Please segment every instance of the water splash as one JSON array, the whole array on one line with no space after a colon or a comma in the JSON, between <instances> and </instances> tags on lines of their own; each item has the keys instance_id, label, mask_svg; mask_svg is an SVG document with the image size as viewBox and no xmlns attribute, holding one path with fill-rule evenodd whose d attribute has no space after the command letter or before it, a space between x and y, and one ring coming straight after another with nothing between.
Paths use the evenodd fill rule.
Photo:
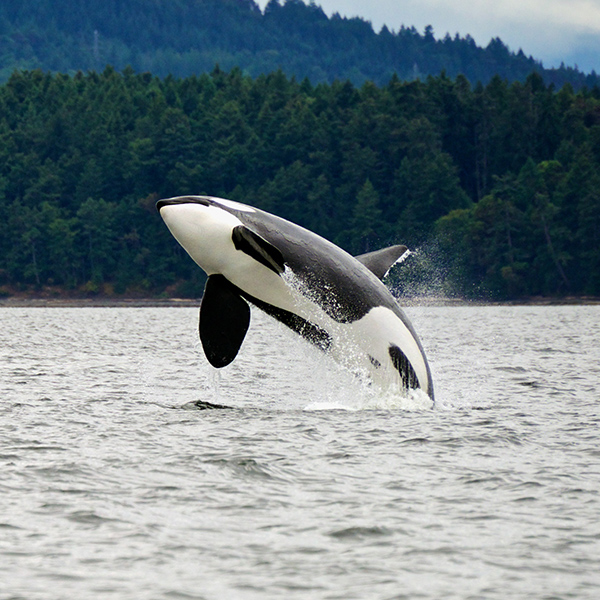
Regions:
<instances>
[{"instance_id":1,"label":"water splash","mask_svg":"<svg viewBox=\"0 0 600 600\"><path fill-rule=\"evenodd\" d=\"M434 406L433 402L426 393L421 390L410 390L407 395L390 392L360 393L347 403L339 402L313 402L305 406L303 410L308 411L343 410L355 412L363 410L410 411L420 411L431 410Z\"/></svg>"},{"instance_id":2,"label":"water splash","mask_svg":"<svg viewBox=\"0 0 600 600\"><path fill-rule=\"evenodd\" d=\"M350 328L331 320L320 307L315 296L302 279L295 275L290 269L286 269L283 277L289 287L295 291L300 302L306 302L307 311L316 324L326 322L329 330L332 331L335 342L330 351L326 354L304 342L287 330L283 333L293 343L298 362L305 362L310 372L310 388L306 393L312 400L305 405L302 410L362 410L366 409L403 410L430 410L433 405L431 398L421 390L410 390L406 392L402 389L396 370L390 370L390 375L383 388L378 387L373 381L371 372L372 366L367 354L361 350Z\"/></svg>"},{"instance_id":3,"label":"water splash","mask_svg":"<svg viewBox=\"0 0 600 600\"><path fill-rule=\"evenodd\" d=\"M414 411L431 410L434 404L430 397L421 389L411 389L406 392L397 386L382 389L371 381L367 374L356 368L352 369L333 361L330 357L321 355L318 359L318 364L311 364L316 358L312 356L307 367L312 369L313 376L312 383L316 392L311 401L302 408L307 411L332 410L359 411L364 410L399 410Z\"/></svg>"},{"instance_id":4,"label":"water splash","mask_svg":"<svg viewBox=\"0 0 600 600\"><path fill-rule=\"evenodd\" d=\"M204 377L200 402L204 404L242 408L257 408L269 410L430 410L433 404L428 395L418 390L405 393L397 381L398 377L396 371L392 373L395 379L390 378L390 387L384 390L377 387L373 382L369 368L371 363L352 337L348 327L333 321L313 298L305 283L287 268L283 277L293 292L292 296L314 324L326 324L329 330L334 329L335 345L326 353L300 337L284 325L256 309L252 310L251 325L236 360L223 369L215 369L206 364L200 344L196 343L196 351L202 358Z\"/></svg>"},{"instance_id":5,"label":"water splash","mask_svg":"<svg viewBox=\"0 0 600 600\"><path fill-rule=\"evenodd\" d=\"M395 296L400 299L403 306L427 303L443 304L466 300L465 293L475 298L479 294L478 290L467 290L467 284L449 262L448 255L441 247L438 240L434 239L425 242L411 251L400 267L394 266L384 281Z\"/></svg>"}]
</instances>

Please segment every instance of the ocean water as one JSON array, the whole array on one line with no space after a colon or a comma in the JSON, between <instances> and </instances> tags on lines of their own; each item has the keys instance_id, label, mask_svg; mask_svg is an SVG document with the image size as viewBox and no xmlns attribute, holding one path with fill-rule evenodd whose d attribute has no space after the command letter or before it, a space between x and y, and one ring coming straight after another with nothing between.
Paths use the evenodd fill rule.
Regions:
<instances>
[{"instance_id":1,"label":"ocean water","mask_svg":"<svg viewBox=\"0 0 600 600\"><path fill-rule=\"evenodd\" d=\"M0 308L0 596L1 600L320 599L600 599L600 306L522 307L414 307L406 309L428 353L436 390L436 407L420 398L379 397L277 323L255 313L248 337L236 362L218 373L207 366L197 339L197 310L189 308ZM197 401L227 405L230 410L198 410Z\"/></svg>"}]
</instances>

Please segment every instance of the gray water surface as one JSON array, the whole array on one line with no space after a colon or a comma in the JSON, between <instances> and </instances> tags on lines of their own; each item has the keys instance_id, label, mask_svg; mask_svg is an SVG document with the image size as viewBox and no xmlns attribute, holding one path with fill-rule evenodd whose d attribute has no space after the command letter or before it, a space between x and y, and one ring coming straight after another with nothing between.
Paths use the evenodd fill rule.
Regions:
<instances>
[{"instance_id":1,"label":"gray water surface","mask_svg":"<svg viewBox=\"0 0 600 600\"><path fill-rule=\"evenodd\" d=\"M578 307L414 307L407 311L428 352L436 389L436 408L409 399L379 398L315 350L267 318L256 314L238 360L219 373L207 366L197 339L197 311L189 308L0 308L0 599L294 599L596 599L600 597L600 306ZM199 410L193 404L199 400L227 404L232 410Z\"/></svg>"}]
</instances>

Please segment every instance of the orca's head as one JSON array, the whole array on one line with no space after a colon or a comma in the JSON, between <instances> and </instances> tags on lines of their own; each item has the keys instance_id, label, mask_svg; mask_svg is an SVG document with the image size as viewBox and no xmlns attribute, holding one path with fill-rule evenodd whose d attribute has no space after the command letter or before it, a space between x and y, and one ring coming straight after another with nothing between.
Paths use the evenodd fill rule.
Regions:
<instances>
[{"instance_id":1,"label":"orca's head","mask_svg":"<svg viewBox=\"0 0 600 600\"><path fill-rule=\"evenodd\" d=\"M241 223L235 213L250 212L255 210L248 206L227 200L202 196L182 196L160 200L155 204L160 215L175 238L198 265L209 274L221 273L235 250L232 240L232 230Z\"/></svg>"}]
</instances>

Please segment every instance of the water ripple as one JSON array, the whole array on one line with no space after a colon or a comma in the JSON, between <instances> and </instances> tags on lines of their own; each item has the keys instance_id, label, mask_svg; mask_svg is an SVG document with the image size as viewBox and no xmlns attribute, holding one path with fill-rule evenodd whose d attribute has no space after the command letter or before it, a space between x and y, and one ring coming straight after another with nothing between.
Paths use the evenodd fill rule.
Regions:
<instances>
[{"instance_id":1,"label":"water ripple","mask_svg":"<svg viewBox=\"0 0 600 600\"><path fill-rule=\"evenodd\" d=\"M184 308L128 309L0 309L0 372L4 398L0 406L0 596L13 599L152 600L183 598L254 600L297 599L485 598L492 600L542 598L596 599L600 586L596 567L600 558L600 477L598 441L599 307L413 307L410 313L430 358L438 398L435 409L376 397L317 351L261 317L255 318L238 359L217 376L206 364L196 339L197 310ZM198 402L232 406L230 410L199 410Z\"/></svg>"}]
</instances>

